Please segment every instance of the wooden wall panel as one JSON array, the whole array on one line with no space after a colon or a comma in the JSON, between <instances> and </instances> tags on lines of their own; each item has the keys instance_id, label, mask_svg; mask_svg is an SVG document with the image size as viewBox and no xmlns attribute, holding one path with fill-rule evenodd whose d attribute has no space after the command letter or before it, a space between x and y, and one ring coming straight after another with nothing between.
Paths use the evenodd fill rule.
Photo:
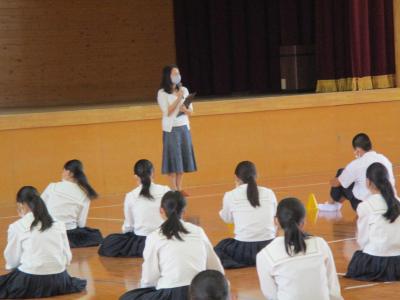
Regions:
<instances>
[{"instance_id":1,"label":"wooden wall panel","mask_svg":"<svg viewBox=\"0 0 400 300\"><path fill-rule=\"evenodd\" d=\"M332 172L353 158L351 139L357 132L367 132L371 137L377 150L387 155L397 166L400 162L400 134L399 129L400 101L393 101L337 106L315 107L197 116L192 117L192 130L199 171L185 177L185 185L197 185L232 182L234 168L238 161L246 159L254 161L258 167L260 177L268 178L325 172ZM74 158L79 158L84 162L90 180L103 196L125 193L135 185L131 173L133 163L138 159L145 158L152 160L156 167L156 180L166 184L168 179L160 175L162 145L161 140L161 121L157 119L80 125L6 130L0 131L0 165L2 169L0 173L0 203L12 203L17 189L22 185L30 184L42 189L50 182L59 179L62 166L65 161Z\"/></svg>"},{"instance_id":2,"label":"wooden wall panel","mask_svg":"<svg viewBox=\"0 0 400 300\"><path fill-rule=\"evenodd\" d=\"M175 51L172 0L56 0L1 0L0 5L0 90L0 107L24 107L76 104L145 101L153 101L159 84L162 65L175 62Z\"/></svg>"}]
</instances>

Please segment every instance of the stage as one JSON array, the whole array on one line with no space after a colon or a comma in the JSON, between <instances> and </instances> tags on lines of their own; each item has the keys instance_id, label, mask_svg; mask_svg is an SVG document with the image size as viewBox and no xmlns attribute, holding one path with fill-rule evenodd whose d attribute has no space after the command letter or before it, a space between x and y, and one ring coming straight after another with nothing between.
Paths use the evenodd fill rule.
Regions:
<instances>
[{"instance_id":1,"label":"stage","mask_svg":"<svg viewBox=\"0 0 400 300\"><path fill-rule=\"evenodd\" d=\"M294 176L324 172L332 172L352 159L351 138L358 132L367 132L371 137L377 150L386 154L395 165L399 163L400 143L399 122L400 110L400 88L391 89L351 92L226 99L212 99L195 103L195 113L190 121L199 172L185 176L184 186L193 186L232 182L234 166L238 161L246 159L255 161L263 178ZM16 191L21 185L32 185L42 189L50 182L59 180L61 169L65 161L74 158L82 159L89 177L103 197L128 192L133 185L132 166L137 159L147 158L154 162L157 171L156 180L167 183L165 176L160 176L161 156L161 112L156 104L130 105L111 105L33 109L3 110L0 115L0 159L2 170L0 177L0 204L13 204Z\"/></svg>"}]
</instances>

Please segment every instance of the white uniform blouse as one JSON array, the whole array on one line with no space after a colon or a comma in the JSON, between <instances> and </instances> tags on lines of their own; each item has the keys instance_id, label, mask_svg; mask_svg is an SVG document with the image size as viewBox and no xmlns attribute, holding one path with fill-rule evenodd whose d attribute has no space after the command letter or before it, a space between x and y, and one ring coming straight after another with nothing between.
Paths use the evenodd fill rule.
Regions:
<instances>
[{"instance_id":1,"label":"white uniform blouse","mask_svg":"<svg viewBox=\"0 0 400 300\"><path fill-rule=\"evenodd\" d=\"M164 194L170 190L169 187L152 183L150 187L150 193L154 199L149 199L140 195L140 193L142 186L137 187L126 195L124 205L124 210L125 220L122 229L124 233L133 231L137 235L146 236L158 228L163 222L160 213L161 200Z\"/></svg>"},{"instance_id":2,"label":"white uniform blouse","mask_svg":"<svg viewBox=\"0 0 400 300\"><path fill-rule=\"evenodd\" d=\"M31 230L31 225L34 220L33 213L27 213L25 216L10 225L8 231L8 240L4 255L6 263L6 269L10 270L16 268L25 273L39 275L44 275L57 274L66 270L66 266L70 264L72 257L64 223L55 221L50 228L42 232L40 231L41 225L40 223Z\"/></svg>"},{"instance_id":3,"label":"white uniform blouse","mask_svg":"<svg viewBox=\"0 0 400 300\"><path fill-rule=\"evenodd\" d=\"M356 198L363 201L368 197L370 193L367 187L366 182L366 171L368 167L372 164L376 162L382 163L387 169L389 176L389 178L393 186L395 185L395 180L393 174L393 168L391 163L384 155L376 153L375 151L369 151L359 158L355 159L346 166L342 173L338 178L339 181L344 188L349 187L353 182L354 184L353 193Z\"/></svg>"},{"instance_id":4,"label":"white uniform blouse","mask_svg":"<svg viewBox=\"0 0 400 300\"><path fill-rule=\"evenodd\" d=\"M274 221L275 215L276 215L277 203L276 197L273 191L264 187L258 186L260 207L252 207L247 198L247 184L243 184L231 191L225 193L223 200L223 207L219 214L222 219L227 223L234 223L235 231L235 240L246 242L265 241L275 238L276 232L276 227Z\"/></svg>"},{"instance_id":5,"label":"white uniform blouse","mask_svg":"<svg viewBox=\"0 0 400 300\"><path fill-rule=\"evenodd\" d=\"M85 227L88 215L90 204L90 200L82 188L80 188L78 184L68 181L63 181L56 183L50 183L42 194L42 198L45 202L50 214L56 219L64 223L68 231L69 230L79 227Z\"/></svg>"},{"instance_id":6,"label":"white uniform blouse","mask_svg":"<svg viewBox=\"0 0 400 300\"><path fill-rule=\"evenodd\" d=\"M400 216L391 224L383 215L387 210L387 205L383 197L379 194L370 195L367 200L359 204L357 211L358 218L357 225L357 241L363 252L375 256L400 256Z\"/></svg>"},{"instance_id":7,"label":"white uniform blouse","mask_svg":"<svg viewBox=\"0 0 400 300\"><path fill-rule=\"evenodd\" d=\"M334 261L331 251L328 245L322 238L316 237L311 237L306 240L307 249L305 254L301 253L291 257L285 252L284 237L278 237L258 253L256 262L258 275L262 291L265 297L269 300L291 300L295 299L320 300L341 300L342 298Z\"/></svg>"},{"instance_id":8,"label":"white uniform blouse","mask_svg":"<svg viewBox=\"0 0 400 300\"><path fill-rule=\"evenodd\" d=\"M189 117L185 114L178 116L180 107L179 104L176 109L168 116L168 107L176 100L176 96L173 94L169 94L162 89L160 89L157 96L157 100L163 114L162 121L162 127L163 131L167 132L171 132L173 127L177 127L187 125L190 130ZM181 102L183 105L184 100L189 94L189 93L186 87L182 87L183 91L183 98ZM189 108L193 111L193 105L191 104Z\"/></svg>"},{"instance_id":9,"label":"white uniform blouse","mask_svg":"<svg viewBox=\"0 0 400 300\"><path fill-rule=\"evenodd\" d=\"M183 226L190 232L187 234L182 234L183 242L173 238L168 240L158 229L147 237L143 255L144 261L142 267L141 287L156 287L157 289L181 287L190 285L192 279L200 272L207 269L213 269L225 273L221 263L203 229L193 224L182 221Z\"/></svg>"}]
</instances>

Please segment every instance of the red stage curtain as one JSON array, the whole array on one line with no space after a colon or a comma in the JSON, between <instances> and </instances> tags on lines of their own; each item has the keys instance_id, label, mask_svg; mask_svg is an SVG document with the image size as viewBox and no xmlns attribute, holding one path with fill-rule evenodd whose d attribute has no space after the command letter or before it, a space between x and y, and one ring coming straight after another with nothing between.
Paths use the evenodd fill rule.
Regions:
<instances>
[{"instance_id":1,"label":"red stage curtain","mask_svg":"<svg viewBox=\"0 0 400 300\"><path fill-rule=\"evenodd\" d=\"M317 0L316 5L316 44L317 66L317 92L324 92L395 87L394 29L393 20L393 0Z\"/></svg>"}]
</instances>

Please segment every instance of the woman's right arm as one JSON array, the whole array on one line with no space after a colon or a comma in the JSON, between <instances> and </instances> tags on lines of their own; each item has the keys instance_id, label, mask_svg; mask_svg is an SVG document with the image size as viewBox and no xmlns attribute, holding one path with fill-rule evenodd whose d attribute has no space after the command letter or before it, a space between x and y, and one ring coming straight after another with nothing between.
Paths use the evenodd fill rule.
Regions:
<instances>
[{"instance_id":1,"label":"woman's right arm","mask_svg":"<svg viewBox=\"0 0 400 300\"><path fill-rule=\"evenodd\" d=\"M257 254L256 259L256 268L257 272L262 293L268 299L272 300L276 300L277 298L277 294L278 288L276 283L271 273L271 271L272 267L269 262L266 258L264 253L261 251Z\"/></svg>"},{"instance_id":2,"label":"woman's right arm","mask_svg":"<svg viewBox=\"0 0 400 300\"><path fill-rule=\"evenodd\" d=\"M175 94L177 98L171 103L168 102L168 94L162 91L161 90L158 94L158 103L163 113L165 114L165 113L169 116L173 113L180 104L183 98L183 92L181 89Z\"/></svg>"},{"instance_id":3,"label":"woman's right arm","mask_svg":"<svg viewBox=\"0 0 400 300\"><path fill-rule=\"evenodd\" d=\"M8 236L6 250L5 248L4 255L6 263L6 268L7 270L11 270L17 268L20 264L21 257L22 253L22 249L20 240L17 231L12 227L14 226L10 226L8 230Z\"/></svg>"},{"instance_id":4,"label":"woman's right arm","mask_svg":"<svg viewBox=\"0 0 400 300\"><path fill-rule=\"evenodd\" d=\"M161 271L159 265L159 258L157 246L157 240L156 236L152 234L147 237L146 240L145 247L143 253L143 257L144 261L142 265L142 269L141 286L143 288L152 287L156 286L161 276Z\"/></svg>"},{"instance_id":5,"label":"woman's right arm","mask_svg":"<svg viewBox=\"0 0 400 300\"><path fill-rule=\"evenodd\" d=\"M124 205L124 218L125 216L123 227L122 225L122 229L123 233L132 232L134 231L134 220L130 204L130 194L127 194L125 198Z\"/></svg>"},{"instance_id":6,"label":"woman's right arm","mask_svg":"<svg viewBox=\"0 0 400 300\"><path fill-rule=\"evenodd\" d=\"M222 220L226 223L231 224L234 222L232 213L230 209L230 193L225 193L223 200L223 206L219 213L220 216Z\"/></svg>"},{"instance_id":7,"label":"woman's right arm","mask_svg":"<svg viewBox=\"0 0 400 300\"><path fill-rule=\"evenodd\" d=\"M89 197L88 199L87 197L84 201L81 211L78 217L78 227L80 228L84 228L86 225L87 220L89 211L90 203Z\"/></svg>"}]
</instances>

